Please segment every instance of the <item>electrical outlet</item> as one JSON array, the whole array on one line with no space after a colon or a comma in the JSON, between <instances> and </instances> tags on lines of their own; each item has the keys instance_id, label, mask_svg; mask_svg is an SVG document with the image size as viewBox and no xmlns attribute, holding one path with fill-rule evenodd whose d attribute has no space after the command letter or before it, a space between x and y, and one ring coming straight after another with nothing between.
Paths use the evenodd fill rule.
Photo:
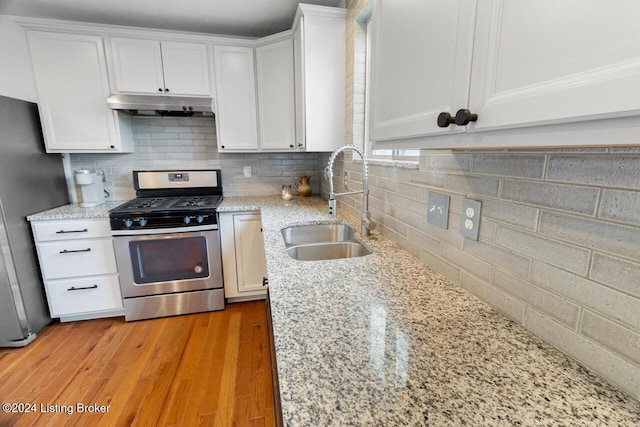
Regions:
<instances>
[{"instance_id":1,"label":"electrical outlet","mask_svg":"<svg viewBox=\"0 0 640 427\"><path fill-rule=\"evenodd\" d=\"M344 174L344 185L345 189L348 189L349 183L349 176L347 171L345 171Z\"/></svg>"},{"instance_id":2,"label":"electrical outlet","mask_svg":"<svg viewBox=\"0 0 640 427\"><path fill-rule=\"evenodd\" d=\"M101 177L102 182L106 182L106 178L104 170L96 170L96 174Z\"/></svg>"},{"instance_id":3,"label":"electrical outlet","mask_svg":"<svg viewBox=\"0 0 640 427\"><path fill-rule=\"evenodd\" d=\"M441 194L429 191L428 195L427 216L427 222L441 228L447 229L448 225L449 202L450 198L448 195Z\"/></svg>"},{"instance_id":4,"label":"electrical outlet","mask_svg":"<svg viewBox=\"0 0 640 427\"><path fill-rule=\"evenodd\" d=\"M244 178L250 178L252 177L252 173L251 166L244 166L243 169Z\"/></svg>"},{"instance_id":5,"label":"electrical outlet","mask_svg":"<svg viewBox=\"0 0 640 427\"><path fill-rule=\"evenodd\" d=\"M478 241L479 226L481 209L481 202L468 199L463 199L461 213L460 233L464 236Z\"/></svg>"}]
</instances>

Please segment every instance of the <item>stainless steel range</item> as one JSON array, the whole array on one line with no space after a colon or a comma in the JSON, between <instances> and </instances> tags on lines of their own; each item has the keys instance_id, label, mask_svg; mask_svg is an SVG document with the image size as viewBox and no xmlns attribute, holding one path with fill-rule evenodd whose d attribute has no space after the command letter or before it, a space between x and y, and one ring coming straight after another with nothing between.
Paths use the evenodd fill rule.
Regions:
<instances>
[{"instance_id":1,"label":"stainless steel range","mask_svg":"<svg viewBox=\"0 0 640 427\"><path fill-rule=\"evenodd\" d=\"M221 257L220 240L217 221L216 208L222 200L222 189L219 170L200 170L166 171L134 171L133 175L137 198L115 208L109 214L124 304L125 317L128 321L208 311L221 310L225 308Z\"/></svg>"}]
</instances>

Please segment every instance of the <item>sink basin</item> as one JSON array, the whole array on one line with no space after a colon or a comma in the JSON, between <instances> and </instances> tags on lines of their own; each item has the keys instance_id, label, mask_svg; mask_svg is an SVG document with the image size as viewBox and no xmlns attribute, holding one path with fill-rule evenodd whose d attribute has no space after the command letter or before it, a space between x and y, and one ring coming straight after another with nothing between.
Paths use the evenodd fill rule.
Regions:
<instances>
[{"instance_id":1,"label":"sink basin","mask_svg":"<svg viewBox=\"0 0 640 427\"><path fill-rule=\"evenodd\" d=\"M371 253L365 246L355 240L355 230L347 225L341 224L320 224L318 225L305 225L288 227L281 230L287 250L288 255L296 260L309 261L326 260L356 257L367 255Z\"/></svg>"},{"instance_id":2,"label":"sink basin","mask_svg":"<svg viewBox=\"0 0 640 427\"><path fill-rule=\"evenodd\" d=\"M291 246L287 250L288 255L295 259L305 261L329 260L334 259L357 257L367 255L371 253L368 249L358 242L331 242L329 243L311 244L295 246Z\"/></svg>"},{"instance_id":3,"label":"sink basin","mask_svg":"<svg viewBox=\"0 0 640 427\"><path fill-rule=\"evenodd\" d=\"M338 242L353 241L355 237L355 231L349 226L342 224L322 224L318 225L305 225L288 227L281 230L286 246L292 246L308 244L313 244L327 242Z\"/></svg>"}]
</instances>

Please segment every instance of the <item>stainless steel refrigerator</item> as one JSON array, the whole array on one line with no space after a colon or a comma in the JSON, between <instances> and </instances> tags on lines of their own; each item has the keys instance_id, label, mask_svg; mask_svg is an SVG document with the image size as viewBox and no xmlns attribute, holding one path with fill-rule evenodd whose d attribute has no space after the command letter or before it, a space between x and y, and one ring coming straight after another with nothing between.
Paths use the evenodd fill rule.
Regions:
<instances>
[{"instance_id":1,"label":"stainless steel refrigerator","mask_svg":"<svg viewBox=\"0 0 640 427\"><path fill-rule=\"evenodd\" d=\"M69 200L62 161L60 154L45 154L44 145L37 105L29 102L0 96L0 347L20 347L28 344L51 320L49 313L30 227L26 219L28 215L67 204Z\"/></svg>"}]
</instances>

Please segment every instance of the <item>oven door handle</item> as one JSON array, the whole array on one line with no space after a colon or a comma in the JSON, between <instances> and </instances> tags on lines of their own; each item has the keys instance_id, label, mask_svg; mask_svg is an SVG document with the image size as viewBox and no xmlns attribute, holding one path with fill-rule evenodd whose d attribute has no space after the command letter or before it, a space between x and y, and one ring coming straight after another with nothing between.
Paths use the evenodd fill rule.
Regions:
<instances>
[{"instance_id":1,"label":"oven door handle","mask_svg":"<svg viewBox=\"0 0 640 427\"><path fill-rule=\"evenodd\" d=\"M112 236L121 236L144 235L162 234L175 233L184 233L202 231L218 230L218 224L209 224L211 225L206 225L187 227L183 227L161 228L155 229L151 228L147 229L123 230L112 230L111 233Z\"/></svg>"}]
</instances>

